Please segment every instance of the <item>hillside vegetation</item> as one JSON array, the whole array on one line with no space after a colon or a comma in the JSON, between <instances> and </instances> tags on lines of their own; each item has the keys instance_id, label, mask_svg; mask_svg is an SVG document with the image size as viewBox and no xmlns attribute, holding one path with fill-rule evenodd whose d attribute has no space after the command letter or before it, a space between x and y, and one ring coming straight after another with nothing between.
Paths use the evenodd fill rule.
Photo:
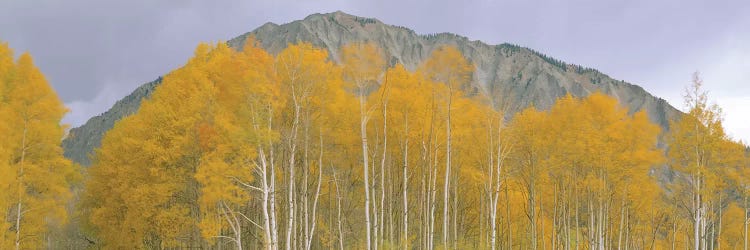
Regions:
<instances>
[{"instance_id":1,"label":"hillside vegetation","mask_svg":"<svg viewBox=\"0 0 750 250\"><path fill-rule=\"evenodd\" d=\"M63 157L60 145L64 129L59 122L66 110L26 54L15 63L7 45L0 46L0 133L0 205L3 209L1 249L76 248L132 249L531 249L660 249L675 248L706 249L747 247L747 197L750 192L749 152L745 145L729 140L722 129L719 108L709 105L697 74L685 97L689 112L670 122L668 133L651 120L646 110L631 110L612 97L598 91L581 98L565 94L544 111L530 105L506 120L512 102L476 90L472 83L475 67L455 46L439 46L414 70L387 61L382 48L373 43L345 43L333 61L327 50L305 43L290 44L273 56L250 36L238 52L224 43L199 45L186 65L166 75L134 114L117 121L105 135L83 177L83 188L76 186L82 178L77 167ZM674 172L667 181L657 181L656 166L668 165ZM661 135L669 146L665 150L657 145ZM71 214L76 227L64 228Z\"/></svg>"}]
</instances>

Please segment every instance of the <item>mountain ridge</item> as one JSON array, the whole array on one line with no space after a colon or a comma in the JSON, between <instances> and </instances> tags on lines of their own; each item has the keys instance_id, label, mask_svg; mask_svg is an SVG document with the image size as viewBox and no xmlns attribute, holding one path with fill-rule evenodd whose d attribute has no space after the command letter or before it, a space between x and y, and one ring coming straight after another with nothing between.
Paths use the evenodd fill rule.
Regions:
<instances>
[{"instance_id":1,"label":"mountain ridge","mask_svg":"<svg viewBox=\"0 0 750 250\"><path fill-rule=\"evenodd\" d=\"M408 70L415 70L434 48L446 45L456 46L475 67L472 83L476 90L488 95L495 104L509 99L513 104L512 113L531 105L541 109L549 109L557 98L569 94L580 97L599 91L614 97L632 112L645 109L650 119L667 131L670 120L675 118L681 113L663 99L654 96L639 86L615 79L595 69L567 63L531 49L507 43L492 45L452 33L418 34L409 28L385 24L377 19L359 17L338 11L331 13L310 15L302 19L279 25L268 22L249 32L228 40L226 44L235 49L241 49L248 37L253 36L264 49L275 55L291 43L306 42L328 50L332 60L338 61L338 50L342 45L352 42L373 42L382 48L389 64L402 63ZM88 120L85 124L70 131L70 135L62 142L66 157L85 166L90 164L89 154L100 145L102 137L119 119L136 112L143 98L148 98L160 82L161 78L141 86L104 113Z\"/></svg>"}]
</instances>

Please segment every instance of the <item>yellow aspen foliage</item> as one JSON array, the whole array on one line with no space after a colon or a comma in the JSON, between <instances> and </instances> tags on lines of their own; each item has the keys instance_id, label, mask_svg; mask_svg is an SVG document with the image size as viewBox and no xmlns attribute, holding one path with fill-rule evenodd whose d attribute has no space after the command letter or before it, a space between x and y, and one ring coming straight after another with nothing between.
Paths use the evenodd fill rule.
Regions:
<instances>
[{"instance_id":1,"label":"yellow aspen foliage","mask_svg":"<svg viewBox=\"0 0 750 250\"><path fill-rule=\"evenodd\" d=\"M472 186L478 187L486 177L482 170L486 163L488 151L487 150L491 148L488 144L488 136L497 136L495 135L488 135L488 131L491 126L495 127L500 126L498 122L500 114L486 105L480 104L475 100L466 98L462 98L453 103L455 109L461 111L454 113L452 125L455 126L452 130L455 144L456 155L455 159L456 167L461 178L466 177L466 182L462 184L459 188ZM491 154L497 154L494 150Z\"/></svg>"},{"instance_id":2,"label":"yellow aspen foliage","mask_svg":"<svg viewBox=\"0 0 750 250\"><path fill-rule=\"evenodd\" d=\"M202 44L196 49L195 56L183 67L167 75L149 100L144 100L138 112L117 122L114 128L104 136L101 148L96 152L94 163L90 169L83 206L90 211L89 221L97 235L105 246L113 248L158 248L179 245L183 243L196 244L200 243L195 225L200 213L196 208L199 187L193 177L200 162L201 148L198 144L198 127L206 120L208 108L216 91L205 66L211 63L211 58L224 56L221 49L214 50L208 45ZM179 238L188 239L180 242Z\"/></svg>"},{"instance_id":3,"label":"yellow aspen foliage","mask_svg":"<svg viewBox=\"0 0 750 250\"><path fill-rule=\"evenodd\" d=\"M341 50L341 60L344 80L349 83L352 91L369 91L369 87L377 86L381 81L386 65L385 61L379 47L372 43L354 43L344 46Z\"/></svg>"},{"instance_id":4,"label":"yellow aspen foliage","mask_svg":"<svg viewBox=\"0 0 750 250\"><path fill-rule=\"evenodd\" d=\"M748 237L745 225L745 221L747 209L737 205L739 204L733 202L733 203L728 204L728 208L723 212L722 219L723 223L722 228L722 236L717 240L721 241L721 247L728 249L742 249L744 246L744 239Z\"/></svg>"},{"instance_id":5,"label":"yellow aspen foliage","mask_svg":"<svg viewBox=\"0 0 750 250\"><path fill-rule=\"evenodd\" d=\"M270 89L269 68L273 58L266 54L259 54L253 43L244 46L244 53L236 53L224 45L219 45L211 51L212 56L205 68L211 82L214 82L215 92L210 105L205 112L206 114L196 129L201 153L201 158L195 174L195 179L200 185L200 197L198 201L201 212L199 227L204 238L212 242L218 237L224 236L222 230L231 228L234 241L241 245L242 208L250 197L250 184L253 179L253 166L251 162L256 157L255 146L259 140L254 133L259 125L251 123L254 108L259 112L268 112L261 99L256 103L251 94L254 83L258 88L259 95L266 94L261 91Z\"/></svg>"},{"instance_id":6,"label":"yellow aspen foliage","mask_svg":"<svg viewBox=\"0 0 750 250\"><path fill-rule=\"evenodd\" d=\"M707 94L702 88L702 80L697 72L693 76L692 85L686 89L685 104L689 111L677 120L670 123L670 132L667 139L669 145L668 156L670 166L675 170L684 174L673 181L672 188L677 191L671 195L677 200L686 204L683 208L684 217L692 219L690 235L692 248L706 248L709 243L709 235L714 218L718 218L720 210L713 209L713 204L724 200L728 197L722 193L726 183L724 182L733 162L737 159L728 147L728 138L723 129L721 115L721 109L716 105L709 104Z\"/></svg>"},{"instance_id":7,"label":"yellow aspen foliage","mask_svg":"<svg viewBox=\"0 0 750 250\"><path fill-rule=\"evenodd\" d=\"M445 110L443 115L438 117L444 118L445 122L445 166L443 176L443 207L442 217L443 221L442 230L442 241L443 247L455 247L457 235L455 221L458 213L455 209L456 203L455 197L453 200L454 211L450 211L450 207L451 193L457 193L456 184L451 188L451 183L459 179L452 176L454 157L453 136L452 113L454 96L461 97L464 90L468 90L473 71L473 67L457 48L450 46L441 46L434 50L421 66L418 71L426 78L437 83L441 83L447 87L447 91L437 91L432 94L437 93L440 98L440 102ZM450 223L452 219L455 223ZM453 213L453 219L450 217Z\"/></svg>"},{"instance_id":8,"label":"yellow aspen foliage","mask_svg":"<svg viewBox=\"0 0 750 250\"><path fill-rule=\"evenodd\" d=\"M743 247L744 221L750 189L747 147L726 137L717 107L709 106L697 83L687 97L691 112L670 124L670 133L665 135L644 110L629 110L615 98L596 91L585 97L563 96L548 110L538 110L533 105L515 114L504 114L510 108L491 102L471 85L474 66L453 46L438 47L414 72L399 63L390 66L375 43L345 44L333 59L326 50L307 43L290 44L273 56L260 47L262 43L249 36L239 52L225 44L200 44L187 64L169 74L136 114L121 120L106 134L90 168L81 211L86 216L98 247L121 249L163 248L300 249L357 248L442 249L711 249ZM12 118L0 121L0 135L9 142L22 142L18 122L24 104L38 89L19 91L19 79L40 84L24 56L15 64L9 49L0 45L0 116ZM20 146L0 147L0 168L11 169L0 174L4 190L17 190ZM15 216L9 212L0 224L4 229L2 249L15 243ZM0 192L0 206L11 212L18 203L16 192ZM25 110L65 112L48 101ZM35 132L38 138L58 138L62 135ZM28 201L37 187L20 196ZM49 125L40 131L56 131L61 127ZM25 170L41 164L24 161ZM69 196L60 188L58 198Z\"/></svg>"},{"instance_id":9,"label":"yellow aspen foliage","mask_svg":"<svg viewBox=\"0 0 750 250\"><path fill-rule=\"evenodd\" d=\"M5 42L0 45L0 117L9 117L11 111L7 106L8 94L6 90L9 86L11 78L11 73L14 66L12 51ZM5 174L9 173L10 163L8 160L12 152L9 147L3 146L0 150L0 169L3 169L3 174L0 174L0 184L2 184L3 190L11 190L9 185L15 177L13 174ZM0 192L0 207L4 208L8 208L12 202L11 199L13 192ZM9 123L3 119L0 123L0 139L6 142L5 137L11 132ZM4 218L0 222L0 228L10 228L11 223ZM1 238L4 246L5 244L5 237Z\"/></svg>"},{"instance_id":10,"label":"yellow aspen foliage","mask_svg":"<svg viewBox=\"0 0 750 250\"><path fill-rule=\"evenodd\" d=\"M4 212L0 221L1 228L0 249L43 249L47 242L45 237L51 228L58 227L67 222L66 206L71 196L70 187L79 177L79 173L71 162L63 157L60 144L66 129L60 122L67 110L41 72L36 68L30 55L24 52L14 64L12 50L4 43L0 43L0 118L0 193L0 209Z\"/></svg>"},{"instance_id":11,"label":"yellow aspen foliage","mask_svg":"<svg viewBox=\"0 0 750 250\"><path fill-rule=\"evenodd\" d=\"M636 231L652 233L652 228L640 229L624 224L636 219L638 225L648 225L656 215L635 211L653 210L655 201L659 199L659 188L650 174L650 169L662 161L661 152L656 146L659 128L650 122L644 111L629 115L627 109L621 108L615 99L598 92L582 99L575 98L569 95L558 100L549 112L536 111L532 107L516 115L506 131L513 142L513 149L510 157L515 166L510 173L524 182L527 201L529 244L534 245L570 243L569 236L558 236L561 227L560 221L570 220L571 214L560 215L559 211L585 209L589 212L585 220L587 227L573 229L586 235L590 247L606 247L613 242L631 244L623 237L635 237ZM617 232L616 236L605 232ZM647 216L643 220L638 215Z\"/></svg>"},{"instance_id":12,"label":"yellow aspen foliage","mask_svg":"<svg viewBox=\"0 0 750 250\"><path fill-rule=\"evenodd\" d=\"M435 82L445 84L453 91L450 92L461 91L465 91L469 90L469 85L474 69L470 62L468 61L456 47L450 46L441 46L434 50L431 55L420 68L419 71L429 79Z\"/></svg>"},{"instance_id":13,"label":"yellow aspen foliage","mask_svg":"<svg viewBox=\"0 0 750 250\"><path fill-rule=\"evenodd\" d=\"M376 196L374 187L369 187L372 185L370 179L370 169L375 169L375 166L370 166L368 134L368 123L372 116L373 108L368 105L367 98L371 87L376 86L380 81L381 75L385 68L385 61L378 47L371 43L363 44L356 43L344 46L341 52L342 56L343 78L348 84L349 90L356 95L359 101L359 128L361 141L362 157L362 166L364 193L365 241L367 249L377 248L378 211L375 209L371 212L370 203L376 204L374 197ZM375 237L370 235L375 233ZM378 207L375 204L373 208Z\"/></svg>"}]
</instances>

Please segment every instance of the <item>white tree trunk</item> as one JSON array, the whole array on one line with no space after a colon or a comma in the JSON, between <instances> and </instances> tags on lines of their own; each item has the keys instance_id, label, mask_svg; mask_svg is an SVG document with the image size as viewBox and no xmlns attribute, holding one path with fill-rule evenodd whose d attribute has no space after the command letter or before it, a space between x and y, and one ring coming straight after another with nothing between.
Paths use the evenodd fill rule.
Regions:
<instances>
[{"instance_id":1,"label":"white tree trunk","mask_svg":"<svg viewBox=\"0 0 750 250\"><path fill-rule=\"evenodd\" d=\"M693 223L693 228L694 236L693 234L694 248L696 250L700 250L701 244L701 229L703 220L702 216L702 207L700 195L700 177L694 175L692 179L693 179L695 185L693 195L693 210L694 214Z\"/></svg>"},{"instance_id":2,"label":"white tree trunk","mask_svg":"<svg viewBox=\"0 0 750 250\"><path fill-rule=\"evenodd\" d=\"M721 241L722 221L722 199L722 195L720 192L719 194L718 217L719 220L718 225L718 231L716 236L717 246L718 249L721 249Z\"/></svg>"},{"instance_id":3,"label":"white tree trunk","mask_svg":"<svg viewBox=\"0 0 750 250\"><path fill-rule=\"evenodd\" d=\"M235 212L223 201L220 202L224 216L227 221L229 226L233 233L234 237L225 237L223 236L219 238L227 238L234 242L237 250L243 250L242 241L241 224L240 220L236 217Z\"/></svg>"},{"instance_id":4,"label":"white tree trunk","mask_svg":"<svg viewBox=\"0 0 750 250\"><path fill-rule=\"evenodd\" d=\"M271 250L273 249L273 246L271 236L271 228L269 208L269 204L270 188L268 182L268 167L265 154L263 148L259 146L259 156L261 163L261 167L259 172L261 173L261 181L263 197L262 204L263 222L264 236L264 245L266 249Z\"/></svg>"},{"instance_id":5,"label":"white tree trunk","mask_svg":"<svg viewBox=\"0 0 750 250\"><path fill-rule=\"evenodd\" d=\"M404 249L409 249L408 244L409 239L408 226L408 217L409 213L408 204L408 149L409 145L408 124L408 115L405 120L405 138L403 158L403 209L403 235Z\"/></svg>"},{"instance_id":6,"label":"white tree trunk","mask_svg":"<svg viewBox=\"0 0 750 250\"><path fill-rule=\"evenodd\" d=\"M255 146L259 149L258 156L260 160L259 172L261 176L261 181L263 197L262 204L264 239L264 247L269 250L273 250L277 249L275 242L275 216L273 211L275 208L273 198L274 179L273 162L273 150L271 141L268 142L270 158L267 156L262 142ZM267 127L270 131L272 128L273 109L269 108L267 109L269 117ZM256 133L260 132L260 125L258 124L255 116L253 116L253 127ZM269 169L270 171L270 178L269 175Z\"/></svg>"},{"instance_id":7,"label":"white tree trunk","mask_svg":"<svg viewBox=\"0 0 750 250\"><path fill-rule=\"evenodd\" d=\"M421 249L428 249L427 238L428 240L428 220L427 218L428 210L427 206L429 197L428 190L429 177L425 176L431 176L425 173L428 172L430 173L428 159L427 155L429 152L426 145L424 141L422 141L421 156L421 162L423 166L427 171L422 171L420 183L420 194L421 194L419 202L420 210L419 216L420 220L420 224L419 228Z\"/></svg>"},{"instance_id":8,"label":"white tree trunk","mask_svg":"<svg viewBox=\"0 0 750 250\"><path fill-rule=\"evenodd\" d=\"M373 222L372 233L373 233L372 238L372 249L378 249L379 229L379 220L378 212L379 212L377 200L377 179L376 168L377 170L376 157L373 155L371 164L372 168L371 176L373 177L372 182L370 187L372 198L371 196L371 201L372 207L371 207L373 214L372 218Z\"/></svg>"},{"instance_id":9,"label":"white tree trunk","mask_svg":"<svg viewBox=\"0 0 750 250\"><path fill-rule=\"evenodd\" d=\"M508 249L512 249L513 245L513 240L512 229L510 221L511 210L509 198L508 186L507 184L505 190L506 212L506 216L508 219L507 227L508 231Z\"/></svg>"},{"instance_id":10,"label":"white tree trunk","mask_svg":"<svg viewBox=\"0 0 750 250\"><path fill-rule=\"evenodd\" d=\"M552 220L553 218L551 237L551 249L557 249L556 246L558 237L558 232L557 232L559 220L558 215L558 193L557 189L558 185L554 184L553 197L553 209Z\"/></svg>"},{"instance_id":11,"label":"white tree trunk","mask_svg":"<svg viewBox=\"0 0 750 250\"><path fill-rule=\"evenodd\" d=\"M304 130L304 135L303 170L302 197L302 212L304 217L303 220L304 225L302 235L304 242L304 248L309 250L308 239L310 238L309 231L310 224L309 203L309 174L310 170L309 153L309 130L310 124L309 113L309 109L305 109Z\"/></svg>"},{"instance_id":12,"label":"white tree trunk","mask_svg":"<svg viewBox=\"0 0 750 250\"><path fill-rule=\"evenodd\" d=\"M494 168L493 137L492 124L490 121L488 132L489 145L490 149L488 151L489 160L488 169L488 181L486 185L486 189L488 193L488 209L490 229L489 238L490 249L495 250L496 248L496 226L497 206L496 195L499 191L494 184L494 172L495 168Z\"/></svg>"},{"instance_id":13,"label":"white tree trunk","mask_svg":"<svg viewBox=\"0 0 750 250\"><path fill-rule=\"evenodd\" d=\"M750 218L749 220L748 215L750 212L748 208L747 209L748 203L747 193L746 195L745 193L744 204L745 215L744 218L744 230L743 228L744 234L743 232L744 240L744 250L748 250L748 224L750 224Z\"/></svg>"},{"instance_id":14,"label":"white tree trunk","mask_svg":"<svg viewBox=\"0 0 750 250\"><path fill-rule=\"evenodd\" d=\"M270 191L269 200L269 206L271 234L271 249L278 249L278 233L276 215L276 205L275 174L275 162L273 148L270 148L270 184L269 193Z\"/></svg>"},{"instance_id":15,"label":"white tree trunk","mask_svg":"<svg viewBox=\"0 0 750 250\"><path fill-rule=\"evenodd\" d=\"M672 248L670 249L675 250L676 248L676 239L677 225L676 221L674 222L673 223L673 228L672 235L673 233Z\"/></svg>"},{"instance_id":16,"label":"white tree trunk","mask_svg":"<svg viewBox=\"0 0 750 250\"><path fill-rule=\"evenodd\" d=\"M447 136L446 149L446 163L445 168L444 191L443 218L443 243L444 247L448 248L449 234L449 223L450 219L449 214L449 205L448 207L450 188L451 161L451 111L452 93L452 89L449 94L447 108L447 116L446 123L447 121L446 132Z\"/></svg>"},{"instance_id":17,"label":"white tree trunk","mask_svg":"<svg viewBox=\"0 0 750 250\"><path fill-rule=\"evenodd\" d=\"M493 178L497 179L497 183L492 188L493 191L490 202L490 222L491 230L490 241L491 249L494 250L496 249L497 227L497 213L498 203L500 188L500 176L495 176L490 175L491 179Z\"/></svg>"},{"instance_id":18,"label":"white tree trunk","mask_svg":"<svg viewBox=\"0 0 750 250\"><path fill-rule=\"evenodd\" d=\"M295 225L295 218L296 210L294 196L295 192L295 188L294 184L295 180L295 167L296 163L295 161L297 141L297 136L299 124L300 112L300 105L298 102L294 88L294 85L292 90L295 112L292 127L290 143L289 175L288 192L288 205L289 207L288 216L286 238L286 250L291 250L293 241L292 236L293 229Z\"/></svg>"},{"instance_id":19,"label":"white tree trunk","mask_svg":"<svg viewBox=\"0 0 750 250\"><path fill-rule=\"evenodd\" d=\"M386 93L385 99L386 98L383 102L383 144L381 161L380 174L380 180L381 178L380 186L381 190L380 205L380 209L379 216L380 214L379 230L379 234L382 240L384 237L383 233L384 229L384 221L385 215L384 211L385 199L385 170L387 151L387 138L387 106L388 102ZM387 84L387 79L386 77L386 83L383 85ZM387 89L387 85L385 86Z\"/></svg>"},{"instance_id":20,"label":"white tree trunk","mask_svg":"<svg viewBox=\"0 0 750 250\"><path fill-rule=\"evenodd\" d=\"M340 250L344 250L343 237L343 233L341 217L341 197L339 189L338 182L335 169L331 167L336 193L337 205L337 218L338 238Z\"/></svg>"},{"instance_id":21,"label":"white tree trunk","mask_svg":"<svg viewBox=\"0 0 750 250\"><path fill-rule=\"evenodd\" d=\"M367 115L365 99L363 87L361 85L360 88L359 98L360 104L360 126L363 160L363 165L364 167L363 172L364 178L365 200L365 218L366 228L365 226L366 234L366 249L368 250L372 249L371 246L371 233L370 210L369 166L368 154L368 150L367 133L366 127L368 119Z\"/></svg>"},{"instance_id":22,"label":"white tree trunk","mask_svg":"<svg viewBox=\"0 0 750 250\"><path fill-rule=\"evenodd\" d=\"M531 224L531 249L536 250L538 245L537 236L537 227L536 212L537 214L536 208L535 182L534 177L532 177L530 181L529 191L529 213Z\"/></svg>"},{"instance_id":23,"label":"white tree trunk","mask_svg":"<svg viewBox=\"0 0 750 250\"><path fill-rule=\"evenodd\" d=\"M27 147L26 143L27 129L27 123L25 120L24 124L24 128L22 136L21 155L19 164L18 177L18 200L16 212L16 224L15 247L16 250L20 249L21 237L21 224L23 196L24 192L23 184L24 170L25 158Z\"/></svg>"},{"instance_id":24,"label":"white tree trunk","mask_svg":"<svg viewBox=\"0 0 750 250\"><path fill-rule=\"evenodd\" d=\"M319 199L322 180L323 152L323 145L322 134L320 137L320 150L318 164L319 165L318 170L319 170L318 181L314 200L313 202L311 227L309 233L307 233L306 246L307 250L311 249L312 241L316 225L316 214L318 201Z\"/></svg>"},{"instance_id":25,"label":"white tree trunk","mask_svg":"<svg viewBox=\"0 0 750 250\"><path fill-rule=\"evenodd\" d=\"M496 249L497 235L497 217L499 197L503 182L501 177L505 159L510 149L507 145L503 145L500 137L502 118L500 118L499 121L497 133L498 138L496 144L496 154L494 158L491 154L490 157L490 185L493 185L492 181L494 180L494 187L491 187L493 191L490 202L490 203L491 242L490 240L492 250ZM492 140L490 140L490 145L493 146ZM490 139L494 136L490 135ZM507 233L510 234L510 229ZM507 195L507 188L506 190L506 197Z\"/></svg>"}]
</instances>

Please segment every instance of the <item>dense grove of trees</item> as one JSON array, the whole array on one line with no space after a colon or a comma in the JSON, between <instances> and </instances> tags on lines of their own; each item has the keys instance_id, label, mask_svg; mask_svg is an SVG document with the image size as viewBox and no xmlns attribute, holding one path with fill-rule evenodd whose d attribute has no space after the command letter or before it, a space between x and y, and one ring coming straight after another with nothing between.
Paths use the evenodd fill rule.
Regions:
<instances>
[{"instance_id":1,"label":"dense grove of trees","mask_svg":"<svg viewBox=\"0 0 750 250\"><path fill-rule=\"evenodd\" d=\"M497 100L469 90L474 67L457 49L447 46L436 49L426 61L413 72L398 64L389 68L379 48L370 43L344 45L337 59L307 43L292 44L276 55L268 54L250 38L241 52L222 44L201 44L186 65L168 74L149 100L144 100L138 112L119 121L105 136L84 178L85 188L76 209L93 248L114 249L200 248L205 249L714 249L747 249L750 170L747 146L729 139L722 130L719 107L709 105L697 74L685 98L689 112L670 124L670 133L665 133L642 111L627 110L606 94L594 93L584 98L564 96L549 110L525 109L506 120L510 100ZM59 144L65 129L59 125L65 109L25 54L15 64L7 44L0 46L0 170L0 205L3 209L1 248L39 248L48 243L48 231L64 223L72 185L81 179L75 167L62 157Z\"/></svg>"}]
</instances>

